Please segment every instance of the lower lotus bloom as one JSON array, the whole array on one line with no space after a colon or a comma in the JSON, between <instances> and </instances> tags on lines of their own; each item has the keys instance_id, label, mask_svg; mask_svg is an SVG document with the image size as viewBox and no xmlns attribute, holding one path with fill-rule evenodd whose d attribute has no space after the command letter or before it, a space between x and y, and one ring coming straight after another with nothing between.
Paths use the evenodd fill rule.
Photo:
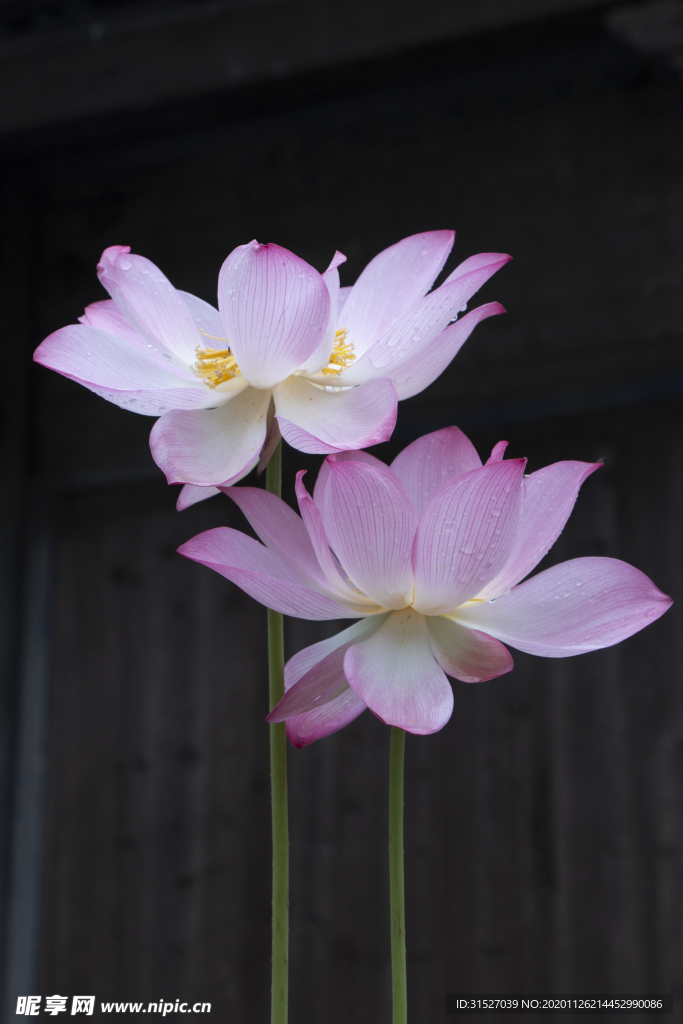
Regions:
<instances>
[{"instance_id":1,"label":"lower lotus bloom","mask_svg":"<svg viewBox=\"0 0 683 1024\"><path fill-rule=\"evenodd\" d=\"M340 288L338 268L345 258L338 252L323 275L280 245L251 243L237 247L224 262L218 281L218 309L191 294L176 290L155 265L121 245L103 252L97 274L112 298L88 306L80 323L57 330L38 346L34 358L123 408L159 418L150 435L152 455L171 483L185 483L178 506L182 508L242 479L275 445L280 434L295 448L315 455L358 449L389 439L395 425L397 400L415 395L440 375L481 320L504 311L498 303L485 304L456 319L474 293L511 257L490 252L467 259L436 289L428 294L453 245L453 231L433 231L405 238L373 258L352 288Z\"/></svg>"},{"instance_id":2,"label":"lower lotus bloom","mask_svg":"<svg viewBox=\"0 0 683 1024\"><path fill-rule=\"evenodd\" d=\"M574 461L557 462L525 477L525 459L504 460L505 442L497 444L485 466L464 434L454 426L425 436L408 446L389 467L362 450L329 456L322 465L312 498L298 473L297 492L301 518L278 498L258 488L232 488L225 492L239 505L263 544L234 529L218 528L198 535L180 548L181 553L218 571L266 606L290 615L310 619L353 618L359 620L336 636L298 652L285 667L286 694L269 716L269 721L287 721L288 738L299 747L340 729L369 707L383 722L417 734L430 734L442 728L452 715L453 693L447 675L472 684L510 672L514 662L504 643L528 653L553 658L571 656L614 645L661 616L672 603L641 571L622 561L604 557L583 557L564 562L520 583L546 554L563 529L584 480L601 465Z\"/></svg>"}]
</instances>

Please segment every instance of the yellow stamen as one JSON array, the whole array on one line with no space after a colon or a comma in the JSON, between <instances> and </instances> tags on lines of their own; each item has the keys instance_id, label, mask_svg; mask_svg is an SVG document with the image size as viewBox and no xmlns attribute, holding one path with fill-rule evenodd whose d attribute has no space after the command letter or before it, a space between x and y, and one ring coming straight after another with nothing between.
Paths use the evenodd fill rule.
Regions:
<instances>
[{"instance_id":1,"label":"yellow stamen","mask_svg":"<svg viewBox=\"0 0 683 1024\"><path fill-rule=\"evenodd\" d=\"M229 347L218 349L196 347L197 362L192 366L196 374L202 378L207 385L212 389L236 376L240 371L235 359ZM200 333L213 340L223 341L229 345L228 339L220 338L210 335L205 331L200 329Z\"/></svg>"},{"instance_id":2,"label":"yellow stamen","mask_svg":"<svg viewBox=\"0 0 683 1024\"><path fill-rule=\"evenodd\" d=\"M322 369L322 373L326 375L332 375L339 374L351 365L355 359L354 345L345 341L348 331L345 327L336 331L334 344L328 365Z\"/></svg>"}]
</instances>

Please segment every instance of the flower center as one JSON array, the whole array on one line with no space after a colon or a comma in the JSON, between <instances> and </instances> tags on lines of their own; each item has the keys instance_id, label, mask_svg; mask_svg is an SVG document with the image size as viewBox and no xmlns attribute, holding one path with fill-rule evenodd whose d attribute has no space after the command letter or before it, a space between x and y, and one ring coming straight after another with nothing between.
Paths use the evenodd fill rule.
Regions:
<instances>
[{"instance_id":1,"label":"flower center","mask_svg":"<svg viewBox=\"0 0 683 1024\"><path fill-rule=\"evenodd\" d=\"M200 329L200 333L206 337L211 339L225 342L227 347L219 349L196 347L197 362L192 367L194 371L204 382L207 386L213 389L219 385L233 378L240 372L236 361L230 349L228 339L217 338Z\"/></svg>"},{"instance_id":2,"label":"flower center","mask_svg":"<svg viewBox=\"0 0 683 1024\"><path fill-rule=\"evenodd\" d=\"M345 328L341 328L335 332L335 340L329 362L329 364L322 369L322 373L326 375L335 375L340 373L351 365L356 358L353 344L345 341L349 331Z\"/></svg>"}]
</instances>

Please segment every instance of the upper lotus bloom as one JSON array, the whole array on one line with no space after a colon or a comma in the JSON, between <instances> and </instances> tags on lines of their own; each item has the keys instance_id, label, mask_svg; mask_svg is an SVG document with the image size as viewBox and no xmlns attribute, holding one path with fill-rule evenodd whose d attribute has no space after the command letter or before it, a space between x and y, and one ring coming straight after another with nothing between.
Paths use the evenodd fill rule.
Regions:
<instances>
[{"instance_id":1,"label":"upper lotus bloom","mask_svg":"<svg viewBox=\"0 0 683 1024\"><path fill-rule=\"evenodd\" d=\"M485 466L464 434L454 427L426 435L406 448L389 467L363 451L328 456L322 467L311 499L299 474L296 482L301 519L281 500L258 488L232 488L227 491L247 517L263 545L234 529L218 528L198 535L180 548L181 553L218 571L265 605L286 614L310 619L353 618L361 620L336 636L301 651L288 662L285 672L285 695L268 720L287 720L288 736L299 747L339 729L368 707L384 722L421 735L442 729L452 713L453 697L447 674L465 682L482 681L509 672L514 662L501 640L520 650L546 657L565 657L613 645L661 616L672 602L643 573L623 561L602 557L577 558L549 569L520 584L548 551L564 527L583 481L600 465L574 461L558 462L524 477L525 459L503 460L506 443L497 444Z\"/></svg>"},{"instance_id":2,"label":"upper lotus bloom","mask_svg":"<svg viewBox=\"0 0 683 1024\"><path fill-rule=\"evenodd\" d=\"M178 506L183 507L243 478L260 459L273 412L283 437L299 451L324 454L365 447L389 439L396 421L396 401L421 391L443 371L479 321L504 310L498 303L485 304L454 322L473 294L510 257L500 254L483 254L464 261L437 290L427 294L453 246L453 231L433 231L409 237L383 251L367 266L352 288L340 288L337 267L346 259L338 252L323 275L285 248L253 242L236 248L224 262L218 281L218 310L194 295L176 290L155 265L121 245L104 250L97 273L112 299L90 304L79 323L55 331L37 348L34 358L118 405L146 415L160 416L150 438L153 457L172 483L187 483Z\"/></svg>"}]
</instances>

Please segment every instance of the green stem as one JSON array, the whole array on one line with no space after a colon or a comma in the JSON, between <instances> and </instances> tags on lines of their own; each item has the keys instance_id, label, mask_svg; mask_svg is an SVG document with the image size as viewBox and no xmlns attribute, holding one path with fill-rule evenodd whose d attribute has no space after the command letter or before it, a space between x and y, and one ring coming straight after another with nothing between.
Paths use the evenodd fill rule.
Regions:
<instances>
[{"instance_id":1,"label":"green stem","mask_svg":"<svg viewBox=\"0 0 683 1024\"><path fill-rule=\"evenodd\" d=\"M270 732L273 865L272 884L272 961L271 1024L287 1024L288 1008L289 867L288 809L287 800L286 723L270 723ZM268 609L269 700L270 710L277 704L284 694L284 643L282 614ZM266 489L280 497L281 493L281 440L268 464L266 472Z\"/></svg>"},{"instance_id":2,"label":"green stem","mask_svg":"<svg viewBox=\"0 0 683 1024\"><path fill-rule=\"evenodd\" d=\"M407 989L406 966L404 873L403 824L403 793L404 769L405 732L397 727L391 727L389 790L389 854L392 976L393 1024L407 1024Z\"/></svg>"}]
</instances>

